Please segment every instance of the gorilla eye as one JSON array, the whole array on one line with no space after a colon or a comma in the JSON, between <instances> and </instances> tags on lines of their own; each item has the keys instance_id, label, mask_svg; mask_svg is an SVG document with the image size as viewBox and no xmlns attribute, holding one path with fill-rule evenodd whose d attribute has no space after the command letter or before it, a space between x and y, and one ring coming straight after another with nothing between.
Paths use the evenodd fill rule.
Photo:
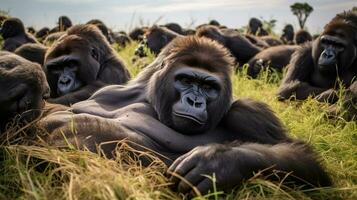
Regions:
<instances>
[{"instance_id":1,"label":"gorilla eye","mask_svg":"<svg viewBox=\"0 0 357 200\"><path fill-rule=\"evenodd\" d=\"M212 88L212 86L208 84L204 84L200 87L202 87L202 89L207 90L211 90Z\"/></svg>"},{"instance_id":2,"label":"gorilla eye","mask_svg":"<svg viewBox=\"0 0 357 200\"><path fill-rule=\"evenodd\" d=\"M190 79L186 77L182 77L180 80L183 84L188 85L192 84L191 83L191 80Z\"/></svg>"}]
</instances>

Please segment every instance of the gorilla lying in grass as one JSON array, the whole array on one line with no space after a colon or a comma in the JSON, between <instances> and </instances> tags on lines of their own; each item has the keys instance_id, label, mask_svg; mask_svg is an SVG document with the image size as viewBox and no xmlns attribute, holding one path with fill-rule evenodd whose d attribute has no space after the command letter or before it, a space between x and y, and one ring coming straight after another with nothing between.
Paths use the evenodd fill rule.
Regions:
<instances>
[{"instance_id":1,"label":"gorilla lying in grass","mask_svg":"<svg viewBox=\"0 0 357 200\"><path fill-rule=\"evenodd\" d=\"M357 72L357 11L351 11L339 14L330 21L325 27L323 32L314 42L305 44L294 53L290 62L287 73L284 78L281 84L277 95L280 100L284 100L294 96L297 100L302 100L307 99L309 95L321 102L336 103L339 98L337 94L341 85L347 89L346 94L346 99L344 99L343 107L351 117L356 116L357 110L354 105L357 101L357 84L356 80Z\"/></svg>"},{"instance_id":2,"label":"gorilla lying in grass","mask_svg":"<svg viewBox=\"0 0 357 200\"><path fill-rule=\"evenodd\" d=\"M166 163L170 171L183 177L201 192L205 193L212 188L212 181L204 175L211 175L215 172L217 187L221 189L231 189L260 171L270 179L309 187L330 186L331 182L328 175L321 166L315 154L309 146L304 143L288 137L281 122L266 104L249 99L233 100L230 74L233 69L232 60L227 49L210 39L189 36L175 38L158 56L155 61L151 64L134 79L126 85L118 85L106 86L98 91L87 100L75 104L70 108L46 113L37 123L48 131L49 136L43 139L51 145L58 147L68 147L68 143L95 152L99 144L106 155L111 158L118 142L127 139L136 150L150 150ZM41 99L48 96L48 85L40 71L41 67L12 54L1 54L0 59L1 66L0 79L10 84L5 86L1 83L0 105L9 105L1 108L0 113L7 112L7 119L22 111L41 108ZM180 193L192 193L193 189L183 180L171 174L171 179ZM41 79L21 78L20 73L25 70L34 70ZM148 164L148 159L143 158L143 162ZM286 178L287 172L291 174ZM273 172L277 175L270 176ZM24 88L18 88L21 84Z\"/></svg>"}]
</instances>

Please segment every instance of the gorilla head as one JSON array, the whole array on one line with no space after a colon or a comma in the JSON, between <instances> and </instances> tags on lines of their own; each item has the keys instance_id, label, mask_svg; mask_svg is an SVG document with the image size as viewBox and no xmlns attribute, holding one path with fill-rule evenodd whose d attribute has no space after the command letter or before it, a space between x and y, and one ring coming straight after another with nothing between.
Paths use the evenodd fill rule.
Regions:
<instances>
[{"instance_id":1,"label":"gorilla head","mask_svg":"<svg viewBox=\"0 0 357 200\"><path fill-rule=\"evenodd\" d=\"M284 33L282 34L281 39L282 39L284 43L289 44L293 42L294 38L294 29L292 25L291 24L287 24L284 28L282 32Z\"/></svg>"},{"instance_id":2,"label":"gorilla head","mask_svg":"<svg viewBox=\"0 0 357 200\"><path fill-rule=\"evenodd\" d=\"M342 72L348 70L356 60L357 56L357 16L356 12L347 12L342 14L338 14L331 22L326 25L323 32L319 38L315 40L313 47L313 57L315 64L320 72L329 75L337 76L338 72Z\"/></svg>"},{"instance_id":3,"label":"gorilla head","mask_svg":"<svg viewBox=\"0 0 357 200\"><path fill-rule=\"evenodd\" d=\"M68 18L70 17L64 16L60 16L58 22L59 31L64 31L71 27L72 25L72 23L70 19Z\"/></svg>"},{"instance_id":4,"label":"gorilla head","mask_svg":"<svg viewBox=\"0 0 357 200\"><path fill-rule=\"evenodd\" d=\"M230 73L232 69L232 59L227 49L213 41L204 38L190 37L182 37L182 39L176 39L166 47L157 59L162 61L161 67L150 79L149 97L151 102L158 114L159 120L163 123L177 131L187 134L202 133L216 126L223 116L229 109L232 99ZM162 59L162 55L169 55L166 59Z\"/></svg>"},{"instance_id":5,"label":"gorilla head","mask_svg":"<svg viewBox=\"0 0 357 200\"><path fill-rule=\"evenodd\" d=\"M48 50L46 55L44 64L47 77L51 90L51 99L48 100L53 103L68 105L87 99L97 90L107 84L122 84L128 81L130 77L129 73L122 61L117 57L115 52L99 29L94 25L76 25L67 30Z\"/></svg>"},{"instance_id":6,"label":"gorilla head","mask_svg":"<svg viewBox=\"0 0 357 200\"><path fill-rule=\"evenodd\" d=\"M251 18L249 21L249 27L252 34L255 35L258 31L263 25L261 21L259 19L255 18Z\"/></svg>"},{"instance_id":7,"label":"gorilla head","mask_svg":"<svg viewBox=\"0 0 357 200\"><path fill-rule=\"evenodd\" d=\"M78 90L81 86L89 84L95 81L100 70L101 60L105 58L105 52L109 51L109 45L104 37L94 25L85 25L87 26L79 25L81 26L76 26L68 30L49 50L45 58L46 72L51 89L51 97L57 97Z\"/></svg>"},{"instance_id":8,"label":"gorilla head","mask_svg":"<svg viewBox=\"0 0 357 200\"><path fill-rule=\"evenodd\" d=\"M5 39L16 36L21 34L25 34L25 28L21 20L17 18L10 18L6 20L5 20L0 31L0 33L4 39Z\"/></svg>"},{"instance_id":9,"label":"gorilla head","mask_svg":"<svg viewBox=\"0 0 357 200\"><path fill-rule=\"evenodd\" d=\"M294 40L295 44L299 44L297 45L303 44L307 42L312 41L312 39L313 39L311 35L308 31L302 29L297 32L296 33L294 37Z\"/></svg>"}]
</instances>

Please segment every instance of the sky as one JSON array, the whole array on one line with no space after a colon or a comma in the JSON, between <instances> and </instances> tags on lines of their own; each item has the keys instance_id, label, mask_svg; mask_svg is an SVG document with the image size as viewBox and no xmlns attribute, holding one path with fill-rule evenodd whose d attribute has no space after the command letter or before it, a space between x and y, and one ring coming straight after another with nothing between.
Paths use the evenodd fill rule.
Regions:
<instances>
[{"instance_id":1,"label":"sky","mask_svg":"<svg viewBox=\"0 0 357 200\"><path fill-rule=\"evenodd\" d=\"M50 27L54 27L59 16L64 15L68 15L74 24L83 23L95 18L100 19L105 22L107 26L115 30L121 30L128 31L136 26L145 25L151 25L155 23L162 24L170 22L176 22L185 27L194 27L200 24L205 23L214 18L223 25L233 28L238 28L246 25L251 17L261 18L266 20L277 19L277 25L275 31L279 33L284 26L288 23L294 24L295 30L299 28L297 18L290 12L290 5L299 0L125 0L22 0L0 0L0 10L8 11L11 16L17 17L24 21L25 26L32 26L38 29L45 26ZM313 33L317 33L321 31L326 23L338 13L351 8L357 5L357 0L304 0L308 3L315 9L308 19L306 26L309 31Z\"/></svg>"}]
</instances>

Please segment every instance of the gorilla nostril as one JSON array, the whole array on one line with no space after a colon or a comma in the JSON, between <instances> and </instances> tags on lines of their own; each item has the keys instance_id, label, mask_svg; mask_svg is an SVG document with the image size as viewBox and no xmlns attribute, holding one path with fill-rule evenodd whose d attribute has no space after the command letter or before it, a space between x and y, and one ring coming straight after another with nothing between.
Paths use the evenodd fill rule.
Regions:
<instances>
[{"instance_id":1,"label":"gorilla nostril","mask_svg":"<svg viewBox=\"0 0 357 200\"><path fill-rule=\"evenodd\" d=\"M195 106L196 108L200 108L201 107L203 103L197 102L196 101Z\"/></svg>"},{"instance_id":2,"label":"gorilla nostril","mask_svg":"<svg viewBox=\"0 0 357 200\"><path fill-rule=\"evenodd\" d=\"M193 106L195 102L189 97L187 97L186 101L187 101L189 105Z\"/></svg>"}]
</instances>

